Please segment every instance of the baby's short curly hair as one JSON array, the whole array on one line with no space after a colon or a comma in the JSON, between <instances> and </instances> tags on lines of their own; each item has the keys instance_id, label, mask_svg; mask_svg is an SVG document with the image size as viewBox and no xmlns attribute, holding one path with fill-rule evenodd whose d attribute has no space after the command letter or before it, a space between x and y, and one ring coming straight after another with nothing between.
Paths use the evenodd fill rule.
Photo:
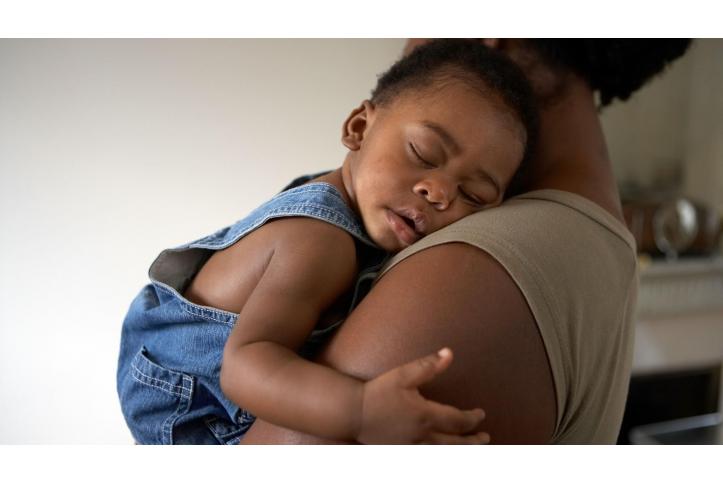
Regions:
<instances>
[{"instance_id":1,"label":"baby's short curly hair","mask_svg":"<svg viewBox=\"0 0 723 482\"><path fill-rule=\"evenodd\" d=\"M514 63L505 56L485 46L480 41L460 39L437 39L416 47L409 55L396 62L390 69L379 76L377 84L372 93L371 100L373 104L382 106L390 104L403 93L416 89L432 87L439 83L452 79L464 82L485 97L502 104L519 121L525 132L525 153L523 161L529 157L537 134L538 122L537 105L531 87L524 74Z\"/></svg>"}]
</instances>

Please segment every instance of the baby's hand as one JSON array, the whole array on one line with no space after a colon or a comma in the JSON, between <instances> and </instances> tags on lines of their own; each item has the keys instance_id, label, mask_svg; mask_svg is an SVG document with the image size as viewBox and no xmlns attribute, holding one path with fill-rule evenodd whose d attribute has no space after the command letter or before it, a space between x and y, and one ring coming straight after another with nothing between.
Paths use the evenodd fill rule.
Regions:
<instances>
[{"instance_id":1,"label":"baby's hand","mask_svg":"<svg viewBox=\"0 0 723 482\"><path fill-rule=\"evenodd\" d=\"M483 409L461 410L454 407L437 403L423 398L418 390L419 386L430 381L449 366L452 360L452 351L446 347L437 353L418 359L389 371L365 383L364 390L360 433L356 439L360 442L369 444L380 443L384 444L395 443L472 444L489 443L488 433L470 433L485 417Z\"/></svg>"}]
</instances>

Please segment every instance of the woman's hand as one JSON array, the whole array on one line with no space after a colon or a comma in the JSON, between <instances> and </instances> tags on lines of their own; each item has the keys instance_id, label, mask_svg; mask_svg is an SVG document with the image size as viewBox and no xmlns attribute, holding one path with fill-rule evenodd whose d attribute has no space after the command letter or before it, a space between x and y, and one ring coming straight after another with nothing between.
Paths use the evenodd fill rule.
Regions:
<instances>
[{"instance_id":1,"label":"woman's hand","mask_svg":"<svg viewBox=\"0 0 723 482\"><path fill-rule=\"evenodd\" d=\"M416 360L388 371L364 384L361 423L357 440L362 443L370 444L389 443L475 444L488 443L490 438L487 433L473 432L486 415L482 409L462 410L425 399L419 392L418 387L430 381L436 376L448 368L452 361L452 351L448 348L444 348L437 353Z\"/></svg>"}]
</instances>

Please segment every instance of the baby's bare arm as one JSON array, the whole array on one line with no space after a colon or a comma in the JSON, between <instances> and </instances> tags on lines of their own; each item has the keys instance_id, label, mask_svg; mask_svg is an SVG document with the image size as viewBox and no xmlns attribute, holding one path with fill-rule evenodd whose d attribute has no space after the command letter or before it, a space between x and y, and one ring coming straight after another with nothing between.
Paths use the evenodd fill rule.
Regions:
<instances>
[{"instance_id":1,"label":"baby's bare arm","mask_svg":"<svg viewBox=\"0 0 723 482\"><path fill-rule=\"evenodd\" d=\"M312 331L323 312L352 285L356 274L355 246L351 236L328 223L308 218L286 218L266 224L264 234L273 245L273 253L260 280L245 304L225 347L221 375L222 390L231 400L253 413L280 425L336 438L349 439L354 437L360 411L363 383L329 368L306 360L297 355L298 350Z\"/></svg>"}]
</instances>

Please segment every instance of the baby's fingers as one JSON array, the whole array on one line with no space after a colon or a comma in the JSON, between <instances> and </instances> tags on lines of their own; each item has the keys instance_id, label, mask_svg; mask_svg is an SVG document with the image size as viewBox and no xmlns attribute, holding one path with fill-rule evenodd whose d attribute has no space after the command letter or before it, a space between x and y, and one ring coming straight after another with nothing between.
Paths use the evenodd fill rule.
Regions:
<instances>
[{"instance_id":1,"label":"baby's fingers","mask_svg":"<svg viewBox=\"0 0 723 482\"><path fill-rule=\"evenodd\" d=\"M488 433L484 432L480 432L472 435L462 436L458 436L441 433L434 433L430 434L426 443L433 444L442 444L446 445L459 444L488 444L490 441L490 437Z\"/></svg>"},{"instance_id":2,"label":"baby's fingers","mask_svg":"<svg viewBox=\"0 0 723 482\"><path fill-rule=\"evenodd\" d=\"M454 407L430 401L427 401L431 423L432 431L450 434L461 434L468 433L476 429L478 425L485 417L485 411L479 408L471 410L460 410Z\"/></svg>"}]
</instances>

